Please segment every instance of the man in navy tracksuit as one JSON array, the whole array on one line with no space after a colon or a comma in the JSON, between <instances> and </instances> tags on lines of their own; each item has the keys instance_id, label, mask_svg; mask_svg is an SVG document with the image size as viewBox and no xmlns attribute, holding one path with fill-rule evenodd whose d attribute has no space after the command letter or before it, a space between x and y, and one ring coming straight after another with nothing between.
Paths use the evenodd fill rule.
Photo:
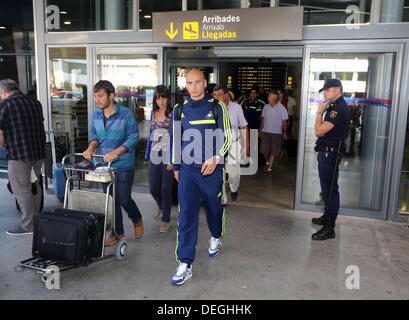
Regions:
<instances>
[{"instance_id":1,"label":"man in navy tracksuit","mask_svg":"<svg viewBox=\"0 0 409 320\"><path fill-rule=\"evenodd\" d=\"M170 155L176 178L179 182L178 190L179 210L179 218L177 232L176 258L179 266L170 283L180 285L192 276L192 266L195 256L195 248L197 240L200 203L202 198L206 211L206 217L211 236L208 253L211 257L218 254L221 244L220 239L225 233L225 212L222 205L224 176L224 157L227 153L232 141L228 112L226 106L221 102L214 107L212 97L205 92L207 83L202 72L197 69L191 69L186 76L186 86L190 95L183 105L180 122L178 110L181 106L176 104L171 116L170 135ZM217 116L213 113L217 107Z\"/></svg>"}]
</instances>

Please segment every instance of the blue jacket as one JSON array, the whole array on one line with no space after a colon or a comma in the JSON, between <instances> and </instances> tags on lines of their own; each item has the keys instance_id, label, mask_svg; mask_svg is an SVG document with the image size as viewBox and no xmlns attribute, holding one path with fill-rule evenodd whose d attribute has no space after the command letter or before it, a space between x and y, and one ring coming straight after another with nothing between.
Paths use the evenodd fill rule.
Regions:
<instances>
[{"instance_id":1,"label":"blue jacket","mask_svg":"<svg viewBox=\"0 0 409 320\"><path fill-rule=\"evenodd\" d=\"M116 106L114 114L107 119L106 128L104 125L104 111L100 109L95 110L91 122L91 136L88 142L97 141L99 144L101 154L104 155L115 150L116 149L121 146L125 147L128 151L120 155L118 161L113 162L113 167L118 168L118 171L130 170L134 169L135 161L135 148L139 138L139 132L137 123L133 114L129 109L115 103Z\"/></svg>"},{"instance_id":2,"label":"blue jacket","mask_svg":"<svg viewBox=\"0 0 409 320\"><path fill-rule=\"evenodd\" d=\"M182 119L178 122L177 113L178 105L176 105L172 112L171 117L169 145L169 154L170 160L176 171L180 169L180 165L190 165L196 168L201 168L204 162L217 154L222 158L226 155L232 142L232 136L228 112L226 106L221 102L219 102L218 109L218 123L216 124L213 113L213 98L207 93L204 98L196 101L188 97L184 104L183 108ZM206 140L206 133L208 138Z\"/></svg>"}]
</instances>

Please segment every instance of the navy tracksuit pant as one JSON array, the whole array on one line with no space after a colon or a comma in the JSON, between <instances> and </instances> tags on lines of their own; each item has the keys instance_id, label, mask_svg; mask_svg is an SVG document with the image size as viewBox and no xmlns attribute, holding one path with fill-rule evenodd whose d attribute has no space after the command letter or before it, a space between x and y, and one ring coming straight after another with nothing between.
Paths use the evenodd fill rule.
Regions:
<instances>
[{"instance_id":1,"label":"navy tracksuit pant","mask_svg":"<svg viewBox=\"0 0 409 320\"><path fill-rule=\"evenodd\" d=\"M200 168L196 168L182 164L179 174L178 196L179 206L179 222L177 230L177 244L175 252L178 263L183 262L189 264L193 263L195 256L195 249L197 241L198 231L200 203L202 198L206 211L206 216L208 225L211 235L215 238L223 237L225 232L225 211L222 204L223 193L222 188L225 178L224 166L218 165L212 175L203 176Z\"/></svg>"}]
</instances>

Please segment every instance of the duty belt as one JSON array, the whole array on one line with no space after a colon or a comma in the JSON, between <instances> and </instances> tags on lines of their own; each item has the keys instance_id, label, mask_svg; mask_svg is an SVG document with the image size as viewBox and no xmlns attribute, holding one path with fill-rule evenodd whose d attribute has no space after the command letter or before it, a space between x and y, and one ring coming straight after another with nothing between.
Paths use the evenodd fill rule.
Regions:
<instances>
[{"instance_id":1,"label":"duty belt","mask_svg":"<svg viewBox=\"0 0 409 320\"><path fill-rule=\"evenodd\" d=\"M316 146L315 146L314 150L317 152L323 151L324 152L334 152L338 151L338 147L330 146L322 146L318 145Z\"/></svg>"}]
</instances>

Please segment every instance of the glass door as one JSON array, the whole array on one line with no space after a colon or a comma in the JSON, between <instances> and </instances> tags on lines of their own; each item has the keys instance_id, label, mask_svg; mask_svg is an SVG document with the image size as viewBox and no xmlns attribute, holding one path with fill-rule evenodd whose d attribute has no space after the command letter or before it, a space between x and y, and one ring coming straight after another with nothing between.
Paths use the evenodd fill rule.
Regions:
<instances>
[{"instance_id":1,"label":"glass door","mask_svg":"<svg viewBox=\"0 0 409 320\"><path fill-rule=\"evenodd\" d=\"M385 219L387 215L387 206L392 159L390 152L393 148L393 118L397 114L396 89L397 74L395 68L399 54L399 46L391 45L385 53L385 46L351 46L345 45L341 47L333 46L307 46L304 66L303 99L301 114L300 149L303 156L298 158L296 205L296 209L320 212L323 204L320 198L320 186L318 174L317 155L314 149L316 138L314 128L317 107L323 99L323 94L318 92L323 86L325 80L336 77L342 81L344 92L343 96L349 107L351 118L348 137L346 141L347 149L339 168L339 181L341 201L340 214L360 216L374 218Z\"/></svg>"},{"instance_id":2,"label":"glass door","mask_svg":"<svg viewBox=\"0 0 409 320\"><path fill-rule=\"evenodd\" d=\"M209 86L215 85L218 81L217 64L215 63L202 63L195 61L190 62L171 60L168 64L168 85L169 83L173 101L171 102L176 105L177 101L177 97L181 95L183 96L187 94L186 85L186 75L187 71L191 68L197 68L203 71Z\"/></svg>"},{"instance_id":3,"label":"glass door","mask_svg":"<svg viewBox=\"0 0 409 320\"><path fill-rule=\"evenodd\" d=\"M88 115L87 92L87 59L85 47L50 47L48 51L49 91L49 100L51 125L56 134L55 139L56 161L61 162L63 156L69 153L81 153L88 147ZM51 153L51 145L47 146L47 152Z\"/></svg>"},{"instance_id":4,"label":"glass door","mask_svg":"<svg viewBox=\"0 0 409 320\"><path fill-rule=\"evenodd\" d=\"M121 105L126 107L132 110L138 123L139 131L139 140L136 149L136 156L134 184L144 186L148 186L147 163L144 159L149 132L151 112L153 105L153 96L154 88L162 82L162 49L124 48L97 48L95 51L95 62L96 68L94 76L95 83L100 80L108 80L115 86L115 101Z\"/></svg>"}]
</instances>

